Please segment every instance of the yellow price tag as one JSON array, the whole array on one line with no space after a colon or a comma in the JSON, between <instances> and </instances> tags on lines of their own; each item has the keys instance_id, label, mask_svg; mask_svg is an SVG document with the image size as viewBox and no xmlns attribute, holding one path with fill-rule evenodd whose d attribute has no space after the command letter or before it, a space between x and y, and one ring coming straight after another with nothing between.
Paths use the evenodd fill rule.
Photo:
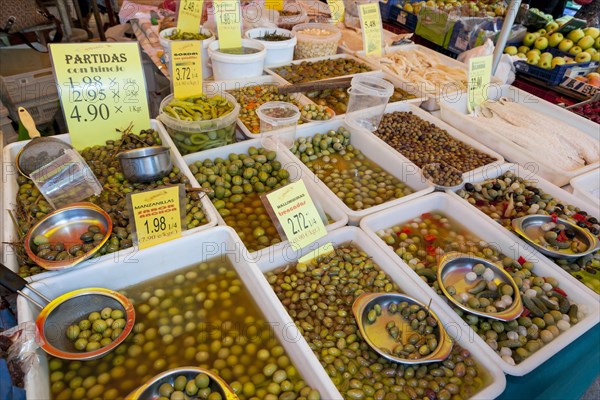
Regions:
<instances>
[{"instance_id":1,"label":"yellow price tag","mask_svg":"<svg viewBox=\"0 0 600 400\"><path fill-rule=\"evenodd\" d=\"M200 26L203 9L204 0L180 0L179 3L178 8L177 29L183 32L197 33Z\"/></svg>"},{"instance_id":2,"label":"yellow price tag","mask_svg":"<svg viewBox=\"0 0 600 400\"><path fill-rule=\"evenodd\" d=\"M202 62L201 53L202 41L173 41L171 45L172 83L173 87L174 97L179 99L183 99L198 95L202 93Z\"/></svg>"},{"instance_id":3,"label":"yellow price tag","mask_svg":"<svg viewBox=\"0 0 600 400\"><path fill-rule=\"evenodd\" d=\"M367 56L372 55L382 56L382 24L379 5L378 3L368 3L366 4L359 5L359 14L361 22L363 43L364 50Z\"/></svg>"},{"instance_id":4,"label":"yellow price tag","mask_svg":"<svg viewBox=\"0 0 600 400\"><path fill-rule=\"evenodd\" d=\"M278 11L282 11L284 7L284 0L265 0L264 5L265 3L265 8L270 9L272 9Z\"/></svg>"},{"instance_id":5,"label":"yellow price tag","mask_svg":"<svg viewBox=\"0 0 600 400\"><path fill-rule=\"evenodd\" d=\"M182 228L181 217L180 194L181 186L173 186L129 195L134 224L139 248L143 249L181 237Z\"/></svg>"},{"instance_id":6,"label":"yellow price tag","mask_svg":"<svg viewBox=\"0 0 600 400\"><path fill-rule=\"evenodd\" d=\"M492 54L488 56L476 57L469 59L468 97L468 110L471 112L482 103L487 100L489 85L490 83L493 59Z\"/></svg>"},{"instance_id":7,"label":"yellow price tag","mask_svg":"<svg viewBox=\"0 0 600 400\"><path fill-rule=\"evenodd\" d=\"M117 139L122 135L115 129L125 129L131 124L138 130L151 128L145 80L138 42L122 43L101 42L103 43L62 43L49 45L56 81L60 88L59 93L62 107L73 147L79 150L89 146L104 144L106 140Z\"/></svg>"},{"instance_id":8,"label":"yellow price tag","mask_svg":"<svg viewBox=\"0 0 600 400\"><path fill-rule=\"evenodd\" d=\"M219 45L220 49L225 49L242 48L241 33L240 10L240 5L239 0L219 0L214 2L215 14L217 25L219 40Z\"/></svg>"},{"instance_id":9,"label":"yellow price tag","mask_svg":"<svg viewBox=\"0 0 600 400\"><path fill-rule=\"evenodd\" d=\"M335 250L332 243L329 242L324 245L314 250L302 257L298 259L298 263L306 264L313 260L331 253Z\"/></svg>"},{"instance_id":10,"label":"yellow price tag","mask_svg":"<svg viewBox=\"0 0 600 400\"><path fill-rule=\"evenodd\" d=\"M343 1L344 0L327 0L328 5L330 10L331 17L334 23L342 22L344 21L345 7Z\"/></svg>"},{"instance_id":11,"label":"yellow price tag","mask_svg":"<svg viewBox=\"0 0 600 400\"><path fill-rule=\"evenodd\" d=\"M318 239L326 235L327 232L319 213L309 194L303 181L299 180L277 190L267 194L266 197L272 208L293 250L299 250Z\"/></svg>"}]
</instances>

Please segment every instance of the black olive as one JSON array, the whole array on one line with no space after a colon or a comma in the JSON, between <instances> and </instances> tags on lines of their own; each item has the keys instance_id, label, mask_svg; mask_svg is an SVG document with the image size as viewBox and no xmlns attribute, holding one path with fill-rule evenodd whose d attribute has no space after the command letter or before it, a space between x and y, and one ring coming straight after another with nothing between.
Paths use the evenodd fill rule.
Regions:
<instances>
[{"instance_id":1,"label":"black olive","mask_svg":"<svg viewBox=\"0 0 600 400\"><path fill-rule=\"evenodd\" d=\"M597 271L593 268L587 268L586 271L587 272L593 275L597 273Z\"/></svg>"},{"instance_id":2,"label":"black olive","mask_svg":"<svg viewBox=\"0 0 600 400\"><path fill-rule=\"evenodd\" d=\"M569 239L573 239L576 235L576 233L574 231L570 230L565 230L565 236Z\"/></svg>"},{"instance_id":3,"label":"black olive","mask_svg":"<svg viewBox=\"0 0 600 400\"><path fill-rule=\"evenodd\" d=\"M587 223L588 222L592 224L597 224L598 222L598 221L595 217L591 217L587 219Z\"/></svg>"},{"instance_id":4,"label":"black olive","mask_svg":"<svg viewBox=\"0 0 600 400\"><path fill-rule=\"evenodd\" d=\"M493 189L498 190L502 189L501 188L501 185L499 183L495 183L493 186Z\"/></svg>"},{"instance_id":5,"label":"black olive","mask_svg":"<svg viewBox=\"0 0 600 400\"><path fill-rule=\"evenodd\" d=\"M587 224L585 222L581 221L579 221L578 223L577 221L577 226L584 228L587 228Z\"/></svg>"},{"instance_id":6,"label":"black olive","mask_svg":"<svg viewBox=\"0 0 600 400\"><path fill-rule=\"evenodd\" d=\"M600 230L598 228L592 227L588 229L592 234L596 235L600 233Z\"/></svg>"},{"instance_id":7,"label":"black olive","mask_svg":"<svg viewBox=\"0 0 600 400\"><path fill-rule=\"evenodd\" d=\"M465 187L465 190L469 192L473 192L475 189L474 185L470 183L466 183L464 189Z\"/></svg>"},{"instance_id":8,"label":"black olive","mask_svg":"<svg viewBox=\"0 0 600 400\"><path fill-rule=\"evenodd\" d=\"M586 211L580 211L577 213L583 216L587 216L588 215Z\"/></svg>"},{"instance_id":9,"label":"black olive","mask_svg":"<svg viewBox=\"0 0 600 400\"><path fill-rule=\"evenodd\" d=\"M526 189L534 193L535 194L539 194L539 189L535 187L533 187L527 186Z\"/></svg>"}]
</instances>

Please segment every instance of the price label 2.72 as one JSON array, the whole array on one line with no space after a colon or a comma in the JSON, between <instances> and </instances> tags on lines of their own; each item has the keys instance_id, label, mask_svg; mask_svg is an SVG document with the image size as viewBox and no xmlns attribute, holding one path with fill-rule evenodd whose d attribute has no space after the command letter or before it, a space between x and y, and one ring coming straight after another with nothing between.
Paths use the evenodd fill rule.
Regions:
<instances>
[{"instance_id":1,"label":"price label 2.72","mask_svg":"<svg viewBox=\"0 0 600 400\"><path fill-rule=\"evenodd\" d=\"M57 83L59 87L60 99L73 146L79 150L89 146L104 144L106 140L118 139L120 135L117 129L123 130L131 124L138 130L150 128L150 121L145 80L140 55L138 43L61 43L49 45L51 58Z\"/></svg>"}]
</instances>

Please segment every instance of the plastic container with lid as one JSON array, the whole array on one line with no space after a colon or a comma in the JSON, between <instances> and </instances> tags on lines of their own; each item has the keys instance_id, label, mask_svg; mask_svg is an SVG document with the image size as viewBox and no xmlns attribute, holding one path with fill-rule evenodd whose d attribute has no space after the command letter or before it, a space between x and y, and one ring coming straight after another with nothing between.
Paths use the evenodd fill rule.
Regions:
<instances>
[{"instance_id":1,"label":"plastic container with lid","mask_svg":"<svg viewBox=\"0 0 600 400\"><path fill-rule=\"evenodd\" d=\"M393 84L381 78L373 76L356 76L352 78L351 86L348 90L349 98L345 120L351 125L363 127L371 131L376 130L380 122L387 103L394 90ZM363 112L365 109L369 109L368 113Z\"/></svg>"},{"instance_id":2,"label":"plastic container with lid","mask_svg":"<svg viewBox=\"0 0 600 400\"><path fill-rule=\"evenodd\" d=\"M338 45L342 35L340 30L333 25L317 23L307 23L294 26L292 30L297 39L297 42L294 54L295 59L300 59L320 57L330 56L336 54Z\"/></svg>"},{"instance_id":3,"label":"plastic container with lid","mask_svg":"<svg viewBox=\"0 0 600 400\"><path fill-rule=\"evenodd\" d=\"M264 62L265 66L282 64L291 62L293 59L296 42L296 37L289 30L277 28L255 28L245 32L245 38L257 40L265 46L267 53ZM289 40L275 41L261 40L257 38L263 37L266 33L273 33L285 36L289 36Z\"/></svg>"},{"instance_id":4,"label":"plastic container with lid","mask_svg":"<svg viewBox=\"0 0 600 400\"><path fill-rule=\"evenodd\" d=\"M216 35L208 29L200 26L198 32L205 35L212 35L208 38L203 40L201 51L202 63L202 68L203 80L213 75L212 69L209 62L208 47L212 42L216 41ZM177 27L163 29L159 34L159 41L164 50L164 55L169 72L171 74L171 42L173 41L168 38L174 34L177 29Z\"/></svg>"},{"instance_id":5,"label":"plastic container with lid","mask_svg":"<svg viewBox=\"0 0 600 400\"><path fill-rule=\"evenodd\" d=\"M263 75L264 64L267 53L265 46L260 41L249 39L242 39L242 48L257 50L256 52L248 54L232 54L220 51L218 40L211 43L208 48L208 53L210 57L214 75L213 77L215 81L230 80L245 78L257 77Z\"/></svg>"},{"instance_id":6,"label":"plastic container with lid","mask_svg":"<svg viewBox=\"0 0 600 400\"><path fill-rule=\"evenodd\" d=\"M164 124L169 135L182 155L193 153L208 149L227 145L235 142L235 127L240 108L234 97L226 92L222 92L217 95L224 98L234 106L233 110L227 114L215 119L199 121L189 121L177 119L166 113L162 110L174 99L172 94L166 97L161 103L158 119Z\"/></svg>"},{"instance_id":7,"label":"plastic container with lid","mask_svg":"<svg viewBox=\"0 0 600 400\"><path fill-rule=\"evenodd\" d=\"M256 112L260 120L261 139L261 143L266 149L275 150L283 148L291 148L294 141L297 124L300 117L300 111L295 105L285 102L266 102L258 108Z\"/></svg>"}]
</instances>

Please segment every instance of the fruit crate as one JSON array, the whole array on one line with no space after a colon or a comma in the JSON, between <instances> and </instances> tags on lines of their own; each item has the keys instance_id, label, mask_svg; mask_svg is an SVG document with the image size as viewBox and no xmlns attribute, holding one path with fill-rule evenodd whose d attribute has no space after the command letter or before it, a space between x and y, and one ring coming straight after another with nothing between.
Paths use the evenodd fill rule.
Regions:
<instances>
[{"instance_id":1,"label":"fruit crate","mask_svg":"<svg viewBox=\"0 0 600 400\"><path fill-rule=\"evenodd\" d=\"M379 3L381 18L385 21L391 19L391 12L401 0L380 0Z\"/></svg>"},{"instance_id":2,"label":"fruit crate","mask_svg":"<svg viewBox=\"0 0 600 400\"><path fill-rule=\"evenodd\" d=\"M392 7L390 11L389 20L394 21L405 28L413 32L416 28L418 20L418 16L403 9L401 4Z\"/></svg>"},{"instance_id":3,"label":"fruit crate","mask_svg":"<svg viewBox=\"0 0 600 400\"><path fill-rule=\"evenodd\" d=\"M60 103L58 98L43 98L39 99L36 99L17 104L9 108L10 118L14 121L19 121L19 118L17 110L18 107L23 107L28 110L33 119L37 125L45 124L53 121L57 113L60 112Z\"/></svg>"},{"instance_id":4,"label":"fruit crate","mask_svg":"<svg viewBox=\"0 0 600 400\"><path fill-rule=\"evenodd\" d=\"M599 63L594 61L585 63L567 64L556 67L552 69L545 69L538 66L529 64L524 61L516 61L514 64L517 72L521 74L535 78L545 83L550 86L558 86L562 81L564 76L569 75L570 77L571 70L577 67L584 68L591 67L596 68Z\"/></svg>"}]
</instances>

